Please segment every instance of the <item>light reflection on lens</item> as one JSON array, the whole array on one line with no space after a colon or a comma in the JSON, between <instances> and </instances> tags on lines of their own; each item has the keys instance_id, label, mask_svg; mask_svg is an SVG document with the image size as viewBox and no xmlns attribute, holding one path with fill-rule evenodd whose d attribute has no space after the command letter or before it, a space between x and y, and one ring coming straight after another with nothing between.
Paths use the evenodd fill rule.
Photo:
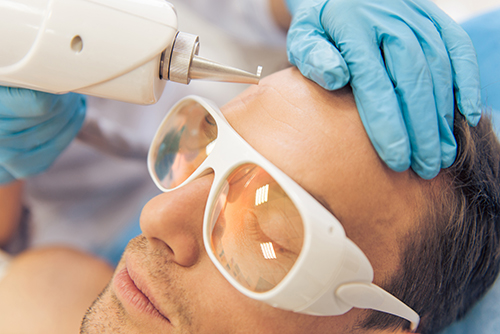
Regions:
<instances>
[{"instance_id":1,"label":"light reflection on lens","mask_svg":"<svg viewBox=\"0 0 500 334\"><path fill-rule=\"evenodd\" d=\"M265 203L268 201L268 198L269 184L266 184L266 185L262 187L257 189L255 199L255 206Z\"/></svg>"},{"instance_id":2,"label":"light reflection on lens","mask_svg":"<svg viewBox=\"0 0 500 334\"><path fill-rule=\"evenodd\" d=\"M276 259L276 255L271 241L266 243L262 243L260 244L264 258L267 259Z\"/></svg>"},{"instance_id":3,"label":"light reflection on lens","mask_svg":"<svg viewBox=\"0 0 500 334\"><path fill-rule=\"evenodd\" d=\"M275 180L262 168L253 164L245 164L234 170L227 178L215 203L209 222L212 231L210 236L212 251L220 263L230 275L234 277L243 287L255 292L265 292L275 287L288 273L296 261L302 248L304 234L302 218L291 200Z\"/></svg>"}]
</instances>

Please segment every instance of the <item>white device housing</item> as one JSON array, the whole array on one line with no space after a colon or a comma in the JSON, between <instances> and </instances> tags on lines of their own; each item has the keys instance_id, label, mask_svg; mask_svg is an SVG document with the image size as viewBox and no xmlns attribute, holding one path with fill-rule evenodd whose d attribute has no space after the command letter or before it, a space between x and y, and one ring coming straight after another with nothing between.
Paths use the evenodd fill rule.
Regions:
<instances>
[{"instance_id":1,"label":"white device housing","mask_svg":"<svg viewBox=\"0 0 500 334\"><path fill-rule=\"evenodd\" d=\"M0 55L0 85L21 87L53 93L75 92L139 104L153 104L160 98L166 82L160 79L160 60L162 52L172 44L177 31L177 15L172 5L164 0L1 0L0 5L0 44L2 48Z\"/></svg>"}]
</instances>

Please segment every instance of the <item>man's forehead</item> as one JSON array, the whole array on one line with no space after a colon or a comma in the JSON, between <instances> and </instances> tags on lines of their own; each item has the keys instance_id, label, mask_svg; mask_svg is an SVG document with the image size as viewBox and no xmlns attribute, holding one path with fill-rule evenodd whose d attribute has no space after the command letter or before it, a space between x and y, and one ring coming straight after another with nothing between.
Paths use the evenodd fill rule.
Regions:
<instances>
[{"instance_id":1,"label":"man's forehead","mask_svg":"<svg viewBox=\"0 0 500 334\"><path fill-rule=\"evenodd\" d=\"M231 125L253 147L312 194L327 201L331 190L337 179L345 179L352 173L356 158L364 158L358 164L363 165L370 159L379 164L379 160L370 144L360 120L350 90L346 89L332 93L326 91L302 76L298 71L289 69L264 79L261 85L253 87L225 106L222 110Z\"/></svg>"}]
</instances>

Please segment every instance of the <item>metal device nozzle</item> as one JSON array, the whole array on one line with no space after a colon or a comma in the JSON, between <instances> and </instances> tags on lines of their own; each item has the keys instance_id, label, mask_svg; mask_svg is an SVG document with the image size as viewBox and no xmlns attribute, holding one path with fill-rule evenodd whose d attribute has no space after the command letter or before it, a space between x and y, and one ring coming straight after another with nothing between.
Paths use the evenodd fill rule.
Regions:
<instances>
[{"instance_id":1,"label":"metal device nozzle","mask_svg":"<svg viewBox=\"0 0 500 334\"><path fill-rule=\"evenodd\" d=\"M189 84L191 79L200 79L225 82L253 84L258 84L261 76L262 67L258 66L256 74L251 73L243 70L221 64L198 56L199 48L199 37L188 33L178 32L171 47L165 50L161 58L160 71L160 78L186 84Z\"/></svg>"},{"instance_id":2,"label":"metal device nozzle","mask_svg":"<svg viewBox=\"0 0 500 334\"><path fill-rule=\"evenodd\" d=\"M191 63L190 70L190 79L200 79L216 81L252 84L258 84L261 76L262 67L258 66L256 74L252 73L232 67L220 64L202 57L194 56Z\"/></svg>"}]
</instances>

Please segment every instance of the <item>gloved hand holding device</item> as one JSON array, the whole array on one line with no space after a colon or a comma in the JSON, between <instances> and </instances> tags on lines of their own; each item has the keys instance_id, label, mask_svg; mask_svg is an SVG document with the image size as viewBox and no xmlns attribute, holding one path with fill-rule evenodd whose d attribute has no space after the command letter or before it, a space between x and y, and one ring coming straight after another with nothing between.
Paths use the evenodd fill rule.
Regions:
<instances>
[{"instance_id":1,"label":"gloved hand holding device","mask_svg":"<svg viewBox=\"0 0 500 334\"><path fill-rule=\"evenodd\" d=\"M73 93L58 95L18 88L0 87L0 184L34 175L43 171L49 167L57 157L76 135L81 127L85 116L86 106L85 96Z\"/></svg>"},{"instance_id":2,"label":"gloved hand holding device","mask_svg":"<svg viewBox=\"0 0 500 334\"><path fill-rule=\"evenodd\" d=\"M481 108L479 74L475 51L469 38L462 28L430 1L426 0L285 0L292 15L292 21L287 38L288 56L291 63L299 68L303 74L327 89L338 89L350 81L362 121L375 149L389 167L397 171L403 171L410 167L423 178L430 179L437 175L440 169L448 167L454 162L456 155L456 144L453 133L454 97L459 109L473 127L480 120Z\"/></svg>"}]
</instances>

